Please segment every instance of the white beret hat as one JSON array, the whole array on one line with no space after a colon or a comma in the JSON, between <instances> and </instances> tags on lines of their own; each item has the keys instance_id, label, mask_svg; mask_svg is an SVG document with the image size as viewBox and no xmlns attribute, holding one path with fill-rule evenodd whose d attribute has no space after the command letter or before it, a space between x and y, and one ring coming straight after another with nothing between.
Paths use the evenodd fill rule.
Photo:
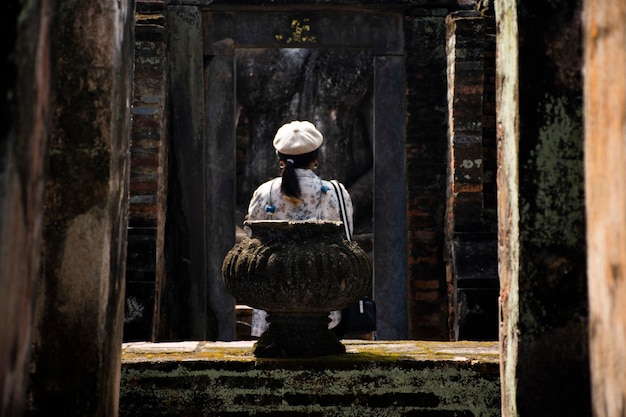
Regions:
<instances>
[{"instance_id":1,"label":"white beret hat","mask_svg":"<svg viewBox=\"0 0 626 417\"><path fill-rule=\"evenodd\" d=\"M308 121L294 121L285 124L279 128L274 138L273 143L276 150L282 154L293 155L302 155L313 151L319 148L323 141L323 135L317 129L314 124Z\"/></svg>"}]
</instances>

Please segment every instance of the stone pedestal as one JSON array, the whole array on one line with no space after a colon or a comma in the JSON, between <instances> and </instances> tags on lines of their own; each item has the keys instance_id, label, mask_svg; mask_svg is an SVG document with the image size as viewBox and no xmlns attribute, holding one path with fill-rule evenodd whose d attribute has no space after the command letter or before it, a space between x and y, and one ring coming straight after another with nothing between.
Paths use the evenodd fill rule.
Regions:
<instances>
[{"instance_id":1,"label":"stone pedestal","mask_svg":"<svg viewBox=\"0 0 626 417\"><path fill-rule=\"evenodd\" d=\"M269 328L256 343L254 353L258 357L312 357L345 353L345 347L328 328L330 310L340 310L368 293L370 288L372 270L367 255L356 242L346 240L341 222L325 221L252 221L244 223L252 230L251 235L235 245L227 254L223 262L222 273L226 287L238 302L267 311Z\"/></svg>"}]
</instances>

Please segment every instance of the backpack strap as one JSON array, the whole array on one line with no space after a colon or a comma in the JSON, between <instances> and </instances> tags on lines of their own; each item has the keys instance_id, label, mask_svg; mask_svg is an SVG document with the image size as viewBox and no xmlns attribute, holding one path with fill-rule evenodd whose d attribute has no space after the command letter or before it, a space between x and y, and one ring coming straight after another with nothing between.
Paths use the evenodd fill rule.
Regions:
<instances>
[{"instance_id":1,"label":"backpack strap","mask_svg":"<svg viewBox=\"0 0 626 417\"><path fill-rule=\"evenodd\" d=\"M345 202L342 190L340 185L337 180L332 180L330 181L334 188L339 202L341 216L345 231L347 240L351 240L351 237L349 225L347 217Z\"/></svg>"},{"instance_id":2,"label":"backpack strap","mask_svg":"<svg viewBox=\"0 0 626 417\"><path fill-rule=\"evenodd\" d=\"M273 179L270 185L269 195L268 199L268 203L265 207L265 216L266 220L269 219L273 219L273 212L274 214L276 208L272 201L272 191L274 183L276 179Z\"/></svg>"}]
</instances>

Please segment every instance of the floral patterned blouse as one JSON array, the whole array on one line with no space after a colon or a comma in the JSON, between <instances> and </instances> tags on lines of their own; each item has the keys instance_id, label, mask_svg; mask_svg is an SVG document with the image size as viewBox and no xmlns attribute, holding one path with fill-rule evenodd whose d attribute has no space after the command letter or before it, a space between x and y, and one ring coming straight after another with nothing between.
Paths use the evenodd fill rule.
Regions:
<instances>
[{"instance_id":1,"label":"floral patterned blouse","mask_svg":"<svg viewBox=\"0 0 626 417\"><path fill-rule=\"evenodd\" d=\"M326 220L341 221L341 216L338 199L332 184L328 181L323 180L310 169L295 168L299 180L302 202L297 205L284 197L281 191L281 178L277 177L262 184L254 192L249 205L247 220ZM343 184L339 183L340 188L343 195L346 208L346 213L351 234L353 230L352 218L353 214L353 207L351 199Z\"/></svg>"},{"instance_id":2,"label":"floral patterned blouse","mask_svg":"<svg viewBox=\"0 0 626 417\"><path fill-rule=\"evenodd\" d=\"M297 205L284 197L281 191L281 178L277 177L262 184L255 190L249 204L247 220L325 220L342 221L339 203L340 204L333 186L329 181L323 180L310 169L295 168L296 174L299 180L302 202ZM268 328L265 311L253 308L251 335L258 337ZM338 183L344 198L350 233L353 234L353 207L351 199L343 184ZM335 327L341 319L341 311L331 311L329 315L330 319L329 328ZM246 227L246 233L250 235L250 229Z\"/></svg>"}]
</instances>

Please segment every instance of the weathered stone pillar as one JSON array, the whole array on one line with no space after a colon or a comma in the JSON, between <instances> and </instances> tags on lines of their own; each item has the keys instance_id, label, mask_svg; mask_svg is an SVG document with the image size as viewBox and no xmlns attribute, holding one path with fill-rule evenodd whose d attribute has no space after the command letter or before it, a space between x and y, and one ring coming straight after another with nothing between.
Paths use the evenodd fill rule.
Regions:
<instances>
[{"instance_id":1,"label":"weathered stone pillar","mask_svg":"<svg viewBox=\"0 0 626 417\"><path fill-rule=\"evenodd\" d=\"M446 256L451 318L450 340L496 340L498 336L498 312L497 239L493 217L488 215L483 194L483 184L485 180L483 132L485 69L485 32L486 20L479 11L456 11L446 18L447 31L448 127L448 165L446 231Z\"/></svg>"},{"instance_id":2,"label":"weathered stone pillar","mask_svg":"<svg viewBox=\"0 0 626 417\"><path fill-rule=\"evenodd\" d=\"M38 2L38 7L29 7L17 1L6 1L0 7L4 23L14 23L15 33L8 29L3 45L2 64L4 74L0 96L0 106L3 110L0 139L0 417L22 416L25 406L31 343L35 289L39 275L43 197L47 149L52 113L52 79L50 46L52 29L48 16L52 6L46 1ZM22 59L13 59L18 52L24 55ZM21 24L16 25L19 16Z\"/></svg>"},{"instance_id":3,"label":"weathered stone pillar","mask_svg":"<svg viewBox=\"0 0 626 417\"><path fill-rule=\"evenodd\" d=\"M622 0L602 1L585 0L584 4L585 96L585 178L587 211L588 277L590 318L590 354L593 414L597 417L618 417L626 415L626 307L626 180L626 146L625 142L626 120L626 17L626 4Z\"/></svg>"},{"instance_id":4,"label":"weathered stone pillar","mask_svg":"<svg viewBox=\"0 0 626 417\"><path fill-rule=\"evenodd\" d=\"M28 416L45 416L53 412L66 416L116 416L118 411L127 223L130 120L130 97L132 84L134 3L130 1L61 3L57 11L56 43L52 47L56 54L54 92L56 96L49 155L49 173L46 183L43 257L31 370Z\"/></svg>"},{"instance_id":5,"label":"weathered stone pillar","mask_svg":"<svg viewBox=\"0 0 626 417\"><path fill-rule=\"evenodd\" d=\"M518 163L517 159L519 138L518 61L518 29L516 4L505 0L496 0L495 5L497 25L499 29L497 33L496 52L496 107L498 147L497 151L499 166L497 173L498 195L498 266L500 286L500 321L499 342L500 346L501 404L503 417L517 417L516 379L519 315L518 307L519 291L519 217L518 194Z\"/></svg>"},{"instance_id":6,"label":"weathered stone pillar","mask_svg":"<svg viewBox=\"0 0 626 417\"><path fill-rule=\"evenodd\" d=\"M590 399L587 338L587 300L585 252L585 217L583 178L583 142L580 2L561 1L544 3L497 1L495 7L498 22L497 59L498 175L499 263L501 308L502 314L500 340L502 364L503 416L590 416Z\"/></svg>"},{"instance_id":7,"label":"weathered stone pillar","mask_svg":"<svg viewBox=\"0 0 626 417\"><path fill-rule=\"evenodd\" d=\"M226 156L235 154L235 123L233 47L232 39L219 42L204 49L203 28L212 28L211 23L203 25L202 9L195 6L182 5L167 7L168 40L168 96L171 103L170 126L170 153L169 194L177 196L175 205L167 209L171 226L166 232L166 241L170 248L169 261L169 286L181 292L171 299L169 306L181 310L178 314L183 319L171 324L181 336L189 339L231 341L235 335L235 301L225 289L221 277L221 260L235 242L235 158ZM223 125L214 121L225 114L231 115ZM188 303L182 309L179 300L184 296ZM205 93L211 97L205 101Z\"/></svg>"},{"instance_id":8,"label":"weathered stone pillar","mask_svg":"<svg viewBox=\"0 0 626 417\"><path fill-rule=\"evenodd\" d=\"M483 173L482 132L484 65L483 51L484 47L484 20L477 11L459 11L448 16L446 20L447 29L448 83L448 161L449 165L448 170L448 231L453 239L455 234L481 230L483 201L482 190Z\"/></svg>"}]
</instances>

